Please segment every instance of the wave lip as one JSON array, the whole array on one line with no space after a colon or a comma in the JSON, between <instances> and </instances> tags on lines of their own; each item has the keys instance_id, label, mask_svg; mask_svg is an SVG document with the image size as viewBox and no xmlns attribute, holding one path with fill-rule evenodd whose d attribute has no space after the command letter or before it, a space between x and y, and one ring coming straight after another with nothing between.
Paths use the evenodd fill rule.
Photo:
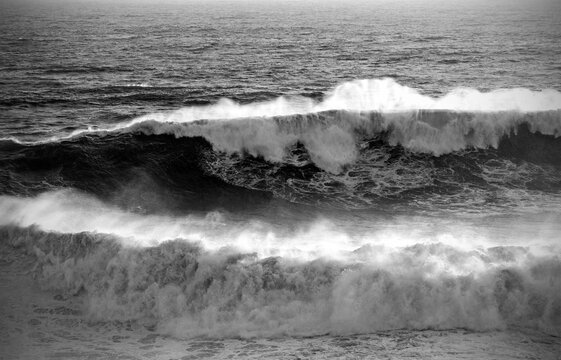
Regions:
<instances>
[{"instance_id":1,"label":"wave lip","mask_svg":"<svg viewBox=\"0 0 561 360\"><path fill-rule=\"evenodd\" d=\"M384 79L371 79L357 80L344 83L334 88L328 95L317 107L320 111L336 109L363 111L396 112L423 109L474 112L485 112L508 111L530 112L556 110L561 109L561 93L552 89L537 91L522 88L500 89L487 92L481 92L475 89L467 88L458 88L439 98L423 95L415 89L399 84L392 79L386 78Z\"/></svg>"}]
</instances>

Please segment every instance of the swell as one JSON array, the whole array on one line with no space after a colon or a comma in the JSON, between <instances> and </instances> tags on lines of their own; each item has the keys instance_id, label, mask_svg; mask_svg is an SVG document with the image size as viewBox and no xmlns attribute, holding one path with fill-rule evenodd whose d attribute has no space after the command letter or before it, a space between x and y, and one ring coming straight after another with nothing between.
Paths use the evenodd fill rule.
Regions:
<instances>
[{"instance_id":1,"label":"swell","mask_svg":"<svg viewBox=\"0 0 561 360\"><path fill-rule=\"evenodd\" d=\"M159 332L181 337L200 336L256 336L332 334L353 334L392 329L440 329L463 328L480 331L513 327L532 327L555 334L561 329L561 264L555 255L535 255L525 247L503 246L465 250L442 244L419 244L402 248L362 247L349 254L349 260L343 262L321 258L311 261L298 261L280 257L261 257L227 248L211 251L185 239L178 239L150 247L131 247L115 236L96 233L66 233L46 232L34 227L23 228L9 225L0 227L1 246L15 247L36 257L35 275L42 287L65 297L81 296L88 318L93 321L136 321L156 327Z\"/></svg>"}]
</instances>

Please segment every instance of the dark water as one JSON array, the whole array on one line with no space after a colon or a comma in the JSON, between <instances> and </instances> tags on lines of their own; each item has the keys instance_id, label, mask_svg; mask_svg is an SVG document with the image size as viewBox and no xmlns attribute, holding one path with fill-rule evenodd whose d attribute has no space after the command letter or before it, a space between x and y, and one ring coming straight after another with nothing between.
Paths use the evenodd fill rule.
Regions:
<instances>
[{"instance_id":1,"label":"dark water","mask_svg":"<svg viewBox=\"0 0 561 360\"><path fill-rule=\"evenodd\" d=\"M38 348L54 357L177 356L189 341L192 355L205 349L207 357L359 356L450 356L447 342L459 356L490 356L487 346L499 346L496 357L553 357L559 353L561 321L561 268L559 240L561 213L561 10L558 2L354 2L275 2L84 3L2 2L0 8L0 215L4 296L0 300L18 316L2 312L5 356L33 357ZM318 351L302 352L303 341ZM136 342L146 345L144 354L134 347ZM200 336L214 339L199 345Z\"/></svg>"}]
</instances>

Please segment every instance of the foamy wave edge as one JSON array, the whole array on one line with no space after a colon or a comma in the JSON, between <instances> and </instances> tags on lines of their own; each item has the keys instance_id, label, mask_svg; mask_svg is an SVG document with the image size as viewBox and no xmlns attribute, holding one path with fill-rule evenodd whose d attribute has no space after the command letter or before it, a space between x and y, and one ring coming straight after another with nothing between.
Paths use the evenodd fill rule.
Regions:
<instances>
[{"instance_id":1,"label":"foamy wave edge","mask_svg":"<svg viewBox=\"0 0 561 360\"><path fill-rule=\"evenodd\" d=\"M346 263L321 258L311 262L297 262L279 257L260 259L253 254L234 252L231 248L209 253L197 244L182 240L164 242L154 247L123 247L115 236L87 232L69 234L45 232L33 227L2 226L0 230L0 238L11 246L20 248L37 259L36 274L43 288L69 296L84 295L87 313L91 321L138 321L157 326L159 332L179 337L205 336L263 336L325 334L351 334L393 329L439 329L462 328L481 331L517 326L535 327L553 334L560 330L560 265L558 257L536 258L524 248L510 246L467 251L440 244L419 244L386 254L387 260L377 264ZM484 269L467 274L455 275L442 271L444 264L480 264ZM354 251L357 258L371 259L378 257L383 249L366 247Z\"/></svg>"},{"instance_id":2,"label":"foamy wave edge","mask_svg":"<svg viewBox=\"0 0 561 360\"><path fill-rule=\"evenodd\" d=\"M400 145L409 151L432 154L436 156L469 148L496 148L502 137L515 133L518 126L525 123L530 131L557 137L561 135L561 93L555 90L533 91L521 88L496 90L484 93L468 88L458 88L439 98L422 95L416 90L399 84L391 78L357 80L341 84L328 93L320 103L305 97L280 97L270 101L243 105L225 98L212 105L188 107L173 111L150 114L106 128L92 128L76 131L69 135L30 142L26 142L12 137L3 139L28 145L65 140L88 134L102 135L131 132L149 135L173 135L177 137L204 137L218 151L259 156L270 162L284 162L288 149L298 143L304 145L314 163L324 170L335 173L357 159L359 140L387 132L389 145Z\"/></svg>"}]
</instances>

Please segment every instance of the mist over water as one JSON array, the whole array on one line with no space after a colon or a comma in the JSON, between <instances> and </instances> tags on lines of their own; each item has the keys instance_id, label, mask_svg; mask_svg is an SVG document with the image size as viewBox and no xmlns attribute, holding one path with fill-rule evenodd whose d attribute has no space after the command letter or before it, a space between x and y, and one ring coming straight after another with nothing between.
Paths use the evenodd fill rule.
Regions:
<instances>
[{"instance_id":1,"label":"mist over water","mask_svg":"<svg viewBox=\"0 0 561 360\"><path fill-rule=\"evenodd\" d=\"M451 352L486 358L484 349L502 344L497 356L554 358L561 348L561 245L561 64L559 3L546 1L390 2L195 2L169 1L156 5L144 1L110 2L27 1L0 4L0 282L3 289L0 334L1 356L30 358L39 350L57 357L181 357L192 344L191 355L248 357L389 355L449 357ZM304 353L303 341L323 349Z\"/></svg>"}]
</instances>

